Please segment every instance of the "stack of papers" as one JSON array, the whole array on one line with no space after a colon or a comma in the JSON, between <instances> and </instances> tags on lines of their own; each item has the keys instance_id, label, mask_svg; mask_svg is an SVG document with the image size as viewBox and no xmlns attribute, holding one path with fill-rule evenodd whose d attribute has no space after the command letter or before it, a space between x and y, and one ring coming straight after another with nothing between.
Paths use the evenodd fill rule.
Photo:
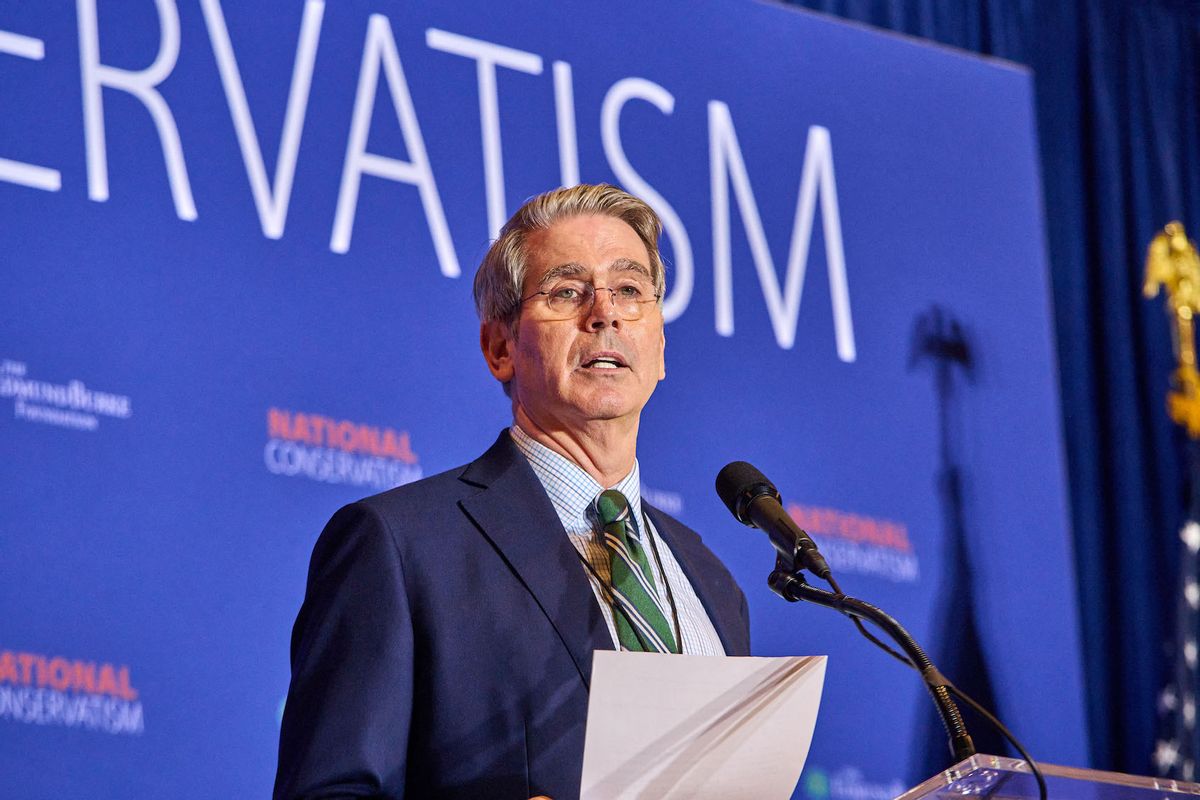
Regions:
<instances>
[{"instance_id":1,"label":"stack of papers","mask_svg":"<svg viewBox=\"0 0 1200 800\"><path fill-rule=\"evenodd\" d=\"M827 657L821 656L776 658L687 656L649 653L596 651L593 664L580 800L670 800L790 799L800 776L811 743L823 686Z\"/></svg>"}]
</instances>

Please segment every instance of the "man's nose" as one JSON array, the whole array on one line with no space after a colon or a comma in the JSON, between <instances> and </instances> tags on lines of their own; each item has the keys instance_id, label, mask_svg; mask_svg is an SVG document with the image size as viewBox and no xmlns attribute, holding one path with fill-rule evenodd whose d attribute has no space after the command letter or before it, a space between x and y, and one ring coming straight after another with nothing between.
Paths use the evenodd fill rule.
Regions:
<instances>
[{"instance_id":1,"label":"man's nose","mask_svg":"<svg viewBox=\"0 0 1200 800\"><path fill-rule=\"evenodd\" d=\"M606 287L595 287L593 299L587 321L589 328L599 329L609 325L616 327L621 318L617 310L615 290Z\"/></svg>"}]
</instances>

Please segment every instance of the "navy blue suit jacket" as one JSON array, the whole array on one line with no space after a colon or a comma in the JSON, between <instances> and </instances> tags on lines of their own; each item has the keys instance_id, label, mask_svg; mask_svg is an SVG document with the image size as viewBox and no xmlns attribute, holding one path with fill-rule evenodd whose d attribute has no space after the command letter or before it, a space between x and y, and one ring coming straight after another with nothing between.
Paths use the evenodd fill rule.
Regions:
<instances>
[{"instance_id":1,"label":"navy blue suit jacket","mask_svg":"<svg viewBox=\"0 0 1200 800\"><path fill-rule=\"evenodd\" d=\"M593 650L614 648L610 634L577 555L537 477L506 431L483 456L469 465L371 497L341 509L324 529L313 552L305 598L292 635L292 676L282 726L275 798L420 797L524 800L540 793L561 800L578 797ZM746 655L750 647L745 597L725 568L693 531L648 505L646 512L687 575L730 655Z\"/></svg>"}]
</instances>

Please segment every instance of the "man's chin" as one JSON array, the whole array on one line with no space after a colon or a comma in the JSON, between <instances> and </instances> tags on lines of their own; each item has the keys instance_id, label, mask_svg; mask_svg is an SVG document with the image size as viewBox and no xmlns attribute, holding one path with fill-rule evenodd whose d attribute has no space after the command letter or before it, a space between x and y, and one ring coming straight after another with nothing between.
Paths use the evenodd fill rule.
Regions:
<instances>
[{"instance_id":1,"label":"man's chin","mask_svg":"<svg viewBox=\"0 0 1200 800\"><path fill-rule=\"evenodd\" d=\"M596 422L617 421L625 419L637 419L645 403L632 400L625 394L611 393L602 393L590 397L576 405L576 410L579 418L587 422Z\"/></svg>"}]
</instances>

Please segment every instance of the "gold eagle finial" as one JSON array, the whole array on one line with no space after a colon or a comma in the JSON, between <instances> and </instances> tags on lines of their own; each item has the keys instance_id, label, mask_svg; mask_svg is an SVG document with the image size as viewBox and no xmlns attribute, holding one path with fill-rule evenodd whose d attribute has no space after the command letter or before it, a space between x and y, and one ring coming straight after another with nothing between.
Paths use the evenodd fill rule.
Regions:
<instances>
[{"instance_id":1,"label":"gold eagle finial","mask_svg":"<svg viewBox=\"0 0 1200 800\"><path fill-rule=\"evenodd\" d=\"M1143 293L1147 299L1157 296L1162 288L1166 290L1168 312L1172 319L1172 340L1178 366L1172 376L1172 388L1167 397L1168 411L1173 421L1185 427L1190 438L1200 440L1200 375L1197 371L1193 319L1200 310L1200 257L1194 244L1189 240L1181 222L1173 221L1154 237L1148 248Z\"/></svg>"}]
</instances>

